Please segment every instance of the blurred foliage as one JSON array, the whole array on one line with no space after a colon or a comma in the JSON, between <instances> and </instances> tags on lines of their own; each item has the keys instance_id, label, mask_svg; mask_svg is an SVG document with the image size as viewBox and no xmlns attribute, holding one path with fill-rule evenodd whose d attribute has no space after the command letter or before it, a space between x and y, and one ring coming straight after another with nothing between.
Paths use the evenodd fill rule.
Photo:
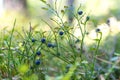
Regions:
<instances>
[{"instance_id":1,"label":"blurred foliage","mask_svg":"<svg viewBox=\"0 0 120 80\"><path fill-rule=\"evenodd\" d=\"M96 25L101 23L106 22L107 18L112 17L110 16L114 16L118 19L120 19L120 10L119 6L120 0L96 0L98 1L90 0L78 0L80 1L75 1L75 3L73 4L75 8L74 7L75 11L77 7L81 4L81 11L82 9L85 13L90 15L91 17L92 23L95 25L91 25L95 27ZM39 24L40 26L40 18L47 19L51 16L53 16L50 10L47 11L47 14L45 10L41 9L44 5L45 8L45 5L38 0L27 0L27 7L28 5L27 9L28 11L24 13L12 11L12 10L8 12L5 12L2 16L1 14L0 21L0 26L1 28L10 26L13 24L11 24L14 20L16 18L18 26L21 27L21 26L25 26L27 25L28 27L29 22L33 23L33 25ZM67 0L59 0L61 1L57 1L57 6L58 4L57 10L60 12L64 7L65 6L67 5ZM53 5L54 3L54 1L50 1L53 2L53 4L50 3L49 0L46 2L49 3L54 7L56 5ZM42 25L43 27L43 24L41 21Z\"/></svg>"},{"instance_id":2,"label":"blurred foliage","mask_svg":"<svg viewBox=\"0 0 120 80\"><path fill-rule=\"evenodd\" d=\"M102 17L101 19L105 17L106 15L106 18L111 16L115 16L117 17L120 15L117 13L120 13L120 10L119 5L120 1L118 0L96 0L98 1L90 0L78 0L80 1L75 1L75 3L73 3L73 4L75 8L73 9L76 9L81 3L81 9L82 9L87 13L88 13L94 17L95 18L96 16L98 20L100 16L101 17ZM40 8L45 5L43 4L38 0L39 1L35 0L37 1L32 0L28 0L29 10L30 8L31 13L33 13L39 15L43 15L45 12ZM57 8L58 11L62 9L63 9L64 6L68 4L67 3L68 0L59 0L61 1L57 1L58 8L57 6L58 10ZM47 2L47 3L51 3L49 2L48 2L49 0ZM55 3L51 4L54 6L53 4ZM54 2L53 0L52 2ZM62 4L63 6L61 6Z\"/></svg>"},{"instance_id":3,"label":"blurred foliage","mask_svg":"<svg viewBox=\"0 0 120 80\"><path fill-rule=\"evenodd\" d=\"M28 5L28 9L27 13L21 12L11 11L7 11L1 16L0 17L0 31L1 29L0 38L0 47L5 48L6 48L7 44L7 41L9 41L9 38L11 33L9 29L11 29L13 25L13 22L16 18L15 34L12 35L14 36L12 39L12 44L10 48L13 49L19 47L20 51L22 52L26 47L26 54L27 52L33 53L36 45L37 46L41 44L34 43L30 43L30 40L32 37L40 41L41 38L47 36L46 40L49 42L50 41L55 41L52 39L53 37L50 31L49 32L43 31L50 29L50 27L41 21L41 18L47 21L54 29L54 25L56 27L55 30L55 31L59 31L56 25L51 22L50 22L49 18L52 17L56 19L56 18L53 14L50 9L44 8L47 6L38 0L27 0ZM97 26L98 24L105 23L108 18L112 16L114 16L120 19L120 10L119 6L120 0L80 0L78 1L76 0L75 4L75 12L80 3L81 3L81 8L80 8L86 15L90 15L91 16L90 19L91 19L87 26L89 27L87 28L93 28ZM70 80L71 76L75 75L78 73L74 73L78 65L76 64L72 65L72 66L68 72L69 73L65 73L65 67L67 64L50 54L51 52L55 53L54 49L49 49L49 50L49 51L42 50L42 59L40 60L44 60L44 61L40 67L48 68L47 69L45 73L45 77L48 80L53 80L51 79L58 80L62 79L65 80ZM38 72L32 73L28 71L30 65L24 64L20 64L20 63L17 58L17 57L14 58L14 59L16 63L19 74L20 73L23 80L39 80L39 76L36 76L36 74L40 72ZM70 51L72 51L71 46L70 47L66 41L67 40L66 37L68 36L63 37L56 36L59 37L58 40L58 41L60 44L60 48L61 56L70 59ZM101 50L97 53L101 55L102 51L103 50L107 49L106 50L106 52L111 51L111 47L112 48L115 46L110 46L113 42L113 38L114 37L110 36L104 39L106 40L103 41L109 41L109 42L104 44L102 47L100 47ZM0 69L4 77L8 76L6 75L5 75L7 71L7 66L6 68L7 61L3 60L7 58L5 55L5 57L1 57L4 55L0 55L0 59L3 63L0 65ZM67 7L66 4L67 0L59 0L57 3L58 6L57 9L59 13L64 13L64 8ZM119 55L120 51L119 52L120 46L120 41L119 43L120 38L119 34L118 34L116 46L115 51L116 54ZM103 60L103 64L101 60L101 62L98 62L102 64L106 67L105 69L109 68L105 66L107 65ZM23 40L24 41L26 41L26 46L24 47L22 47ZM12 75L17 74L13 68L12 69ZM0 53L4 54L8 51L4 51L0 50ZM107 70L103 70L104 69L104 67L101 72L107 73ZM90 70L89 68L91 67L87 66L86 72ZM71 44L74 44L74 40L70 40ZM88 62L87 61L84 61L85 64L82 65L90 65L86 63ZM112 66L112 71L108 71L108 73L111 73L113 71L113 67ZM32 36L29 36L29 32L34 32L30 35ZM46 44L42 46L46 48L44 49L48 49L48 48L45 47ZM56 5L51 4L53 8ZM64 20L66 20L67 16L68 15L64 15L66 16ZM68 25L67 25L66 29L70 26ZM30 75L26 76L28 73ZM20 56L19 53L17 56ZM24 73L26 75L25 76L23 75ZM43 10L43 8L45 9L47 10ZM104 46L105 49L103 49L103 47ZM84 69L86 68L82 68L80 69ZM90 74L85 74L87 75L91 74L89 73ZM65 26L67 23L65 24L64 22ZM15 53L15 51L12 52ZM91 54L90 58L92 56ZM40 76L42 74L41 72ZM115 58L117 57L116 55ZM44 75L42 75L43 76L44 78ZM66 49L66 53L65 51Z\"/></svg>"}]
</instances>

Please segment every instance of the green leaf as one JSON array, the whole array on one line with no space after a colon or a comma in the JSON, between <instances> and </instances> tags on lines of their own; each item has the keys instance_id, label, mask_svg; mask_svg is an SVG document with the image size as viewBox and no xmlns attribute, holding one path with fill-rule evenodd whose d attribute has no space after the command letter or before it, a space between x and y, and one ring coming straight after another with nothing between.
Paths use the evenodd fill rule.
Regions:
<instances>
[{"instance_id":1,"label":"green leaf","mask_svg":"<svg viewBox=\"0 0 120 80\"><path fill-rule=\"evenodd\" d=\"M62 11L60 12L64 14L66 12L64 10L60 10Z\"/></svg>"},{"instance_id":2,"label":"green leaf","mask_svg":"<svg viewBox=\"0 0 120 80\"><path fill-rule=\"evenodd\" d=\"M88 64L88 61L84 60L80 63L87 64Z\"/></svg>"},{"instance_id":3,"label":"green leaf","mask_svg":"<svg viewBox=\"0 0 120 80\"><path fill-rule=\"evenodd\" d=\"M93 39L96 41L100 41L100 39Z\"/></svg>"},{"instance_id":4,"label":"green leaf","mask_svg":"<svg viewBox=\"0 0 120 80\"><path fill-rule=\"evenodd\" d=\"M75 63L69 70L69 72L61 79L64 80L70 80L71 77L76 69L78 65L78 63Z\"/></svg>"},{"instance_id":5,"label":"green leaf","mask_svg":"<svg viewBox=\"0 0 120 80\"><path fill-rule=\"evenodd\" d=\"M48 8L44 7L41 8L44 10L48 10Z\"/></svg>"},{"instance_id":6,"label":"green leaf","mask_svg":"<svg viewBox=\"0 0 120 80\"><path fill-rule=\"evenodd\" d=\"M120 56L120 53L116 53L115 51L114 55L119 56Z\"/></svg>"},{"instance_id":7,"label":"green leaf","mask_svg":"<svg viewBox=\"0 0 120 80\"><path fill-rule=\"evenodd\" d=\"M50 4L46 4L50 7L52 6Z\"/></svg>"},{"instance_id":8,"label":"green leaf","mask_svg":"<svg viewBox=\"0 0 120 80\"><path fill-rule=\"evenodd\" d=\"M102 32L97 32L100 34L102 34Z\"/></svg>"},{"instance_id":9,"label":"green leaf","mask_svg":"<svg viewBox=\"0 0 120 80\"><path fill-rule=\"evenodd\" d=\"M22 64L24 65L20 65L18 68L19 72L23 74L27 72L29 68L27 64Z\"/></svg>"},{"instance_id":10,"label":"green leaf","mask_svg":"<svg viewBox=\"0 0 120 80\"><path fill-rule=\"evenodd\" d=\"M64 8L68 8L68 6L64 6Z\"/></svg>"},{"instance_id":11,"label":"green leaf","mask_svg":"<svg viewBox=\"0 0 120 80\"><path fill-rule=\"evenodd\" d=\"M46 3L46 0L40 0L44 3Z\"/></svg>"},{"instance_id":12,"label":"green leaf","mask_svg":"<svg viewBox=\"0 0 120 80\"><path fill-rule=\"evenodd\" d=\"M96 50L96 48L92 47L89 49L92 51Z\"/></svg>"}]
</instances>

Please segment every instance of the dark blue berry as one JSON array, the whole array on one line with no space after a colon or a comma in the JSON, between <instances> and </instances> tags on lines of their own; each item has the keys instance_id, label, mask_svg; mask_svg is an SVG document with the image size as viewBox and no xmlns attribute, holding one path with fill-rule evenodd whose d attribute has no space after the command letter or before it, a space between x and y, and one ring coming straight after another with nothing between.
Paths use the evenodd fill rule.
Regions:
<instances>
[{"instance_id":1,"label":"dark blue berry","mask_svg":"<svg viewBox=\"0 0 120 80\"><path fill-rule=\"evenodd\" d=\"M78 14L81 15L83 14L83 11L79 11Z\"/></svg>"},{"instance_id":2,"label":"dark blue berry","mask_svg":"<svg viewBox=\"0 0 120 80\"><path fill-rule=\"evenodd\" d=\"M40 60L36 60L35 63L37 65L39 65L41 63Z\"/></svg>"},{"instance_id":3,"label":"dark blue berry","mask_svg":"<svg viewBox=\"0 0 120 80\"><path fill-rule=\"evenodd\" d=\"M45 43L46 41L45 37L44 39L43 37L41 40L42 43Z\"/></svg>"},{"instance_id":4,"label":"dark blue berry","mask_svg":"<svg viewBox=\"0 0 120 80\"><path fill-rule=\"evenodd\" d=\"M60 30L59 35L63 35L64 33L65 32L61 31Z\"/></svg>"},{"instance_id":5,"label":"dark blue berry","mask_svg":"<svg viewBox=\"0 0 120 80\"><path fill-rule=\"evenodd\" d=\"M37 55L41 55L41 52L39 51L36 52Z\"/></svg>"},{"instance_id":6,"label":"dark blue berry","mask_svg":"<svg viewBox=\"0 0 120 80\"><path fill-rule=\"evenodd\" d=\"M47 46L49 47L53 47L53 44L52 43L48 43Z\"/></svg>"},{"instance_id":7,"label":"dark blue berry","mask_svg":"<svg viewBox=\"0 0 120 80\"><path fill-rule=\"evenodd\" d=\"M87 22L90 18L88 15L86 18L86 20Z\"/></svg>"},{"instance_id":8,"label":"dark blue berry","mask_svg":"<svg viewBox=\"0 0 120 80\"><path fill-rule=\"evenodd\" d=\"M77 43L81 41L78 39L74 42Z\"/></svg>"},{"instance_id":9,"label":"dark blue berry","mask_svg":"<svg viewBox=\"0 0 120 80\"><path fill-rule=\"evenodd\" d=\"M33 66L30 66L30 69L34 69Z\"/></svg>"},{"instance_id":10,"label":"dark blue berry","mask_svg":"<svg viewBox=\"0 0 120 80\"><path fill-rule=\"evenodd\" d=\"M97 27L96 32L100 32L100 29L98 28Z\"/></svg>"},{"instance_id":11,"label":"dark blue berry","mask_svg":"<svg viewBox=\"0 0 120 80\"><path fill-rule=\"evenodd\" d=\"M34 42L37 40L33 38L32 39L31 41Z\"/></svg>"},{"instance_id":12,"label":"dark blue berry","mask_svg":"<svg viewBox=\"0 0 120 80\"><path fill-rule=\"evenodd\" d=\"M109 26L110 26L110 22L109 18L106 22L108 25Z\"/></svg>"}]
</instances>

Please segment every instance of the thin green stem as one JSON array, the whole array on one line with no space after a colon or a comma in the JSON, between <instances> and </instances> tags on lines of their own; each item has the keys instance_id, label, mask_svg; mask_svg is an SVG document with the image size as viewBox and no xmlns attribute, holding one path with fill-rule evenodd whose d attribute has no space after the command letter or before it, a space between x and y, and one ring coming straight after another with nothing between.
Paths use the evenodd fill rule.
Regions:
<instances>
[{"instance_id":1,"label":"thin green stem","mask_svg":"<svg viewBox=\"0 0 120 80\"><path fill-rule=\"evenodd\" d=\"M57 40L57 37L54 30L51 25L50 25L45 21L42 19L41 20L48 25L53 33L54 37L55 37L55 41L57 45L57 53L59 53L59 44Z\"/></svg>"},{"instance_id":2,"label":"thin green stem","mask_svg":"<svg viewBox=\"0 0 120 80\"><path fill-rule=\"evenodd\" d=\"M11 47L13 35L14 30L16 22L16 18L13 25L13 27L10 37L8 45L8 62L7 66L8 70L8 78L11 80L12 80L11 72L10 68L10 64L11 58L13 61L13 55L12 54Z\"/></svg>"},{"instance_id":3,"label":"thin green stem","mask_svg":"<svg viewBox=\"0 0 120 80\"><path fill-rule=\"evenodd\" d=\"M94 74L94 69L96 61L96 57L98 53L99 48L101 39L102 39L102 32L98 32L99 35L100 33L100 38L96 40L97 42L96 50L94 54L95 57L93 57L93 61L92 70L92 75L91 76L95 75Z\"/></svg>"}]
</instances>

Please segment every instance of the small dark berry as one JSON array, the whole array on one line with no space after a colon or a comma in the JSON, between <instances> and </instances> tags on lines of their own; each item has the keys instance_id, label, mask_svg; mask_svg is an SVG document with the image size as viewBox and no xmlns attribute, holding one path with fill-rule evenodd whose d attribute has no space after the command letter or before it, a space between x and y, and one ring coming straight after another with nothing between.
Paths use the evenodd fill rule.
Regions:
<instances>
[{"instance_id":1,"label":"small dark berry","mask_svg":"<svg viewBox=\"0 0 120 80\"><path fill-rule=\"evenodd\" d=\"M50 43L47 44L48 47L52 47L54 45Z\"/></svg>"},{"instance_id":2,"label":"small dark berry","mask_svg":"<svg viewBox=\"0 0 120 80\"><path fill-rule=\"evenodd\" d=\"M100 29L98 28L97 27L96 32L100 32Z\"/></svg>"},{"instance_id":3,"label":"small dark berry","mask_svg":"<svg viewBox=\"0 0 120 80\"><path fill-rule=\"evenodd\" d=\"M30 69L34 69L33 66L30 66Z\"/></svg>"},{"instance_id":4,"label":"small dark berry","mask_svg":"<svg viewBox=\"0 0 120 80\"><path fill-rule=\"evenodd\" d=\"M74 42L77 43L81 41L78 39Z\"/></svg>"},{"instance_id":5,"label":"small dark berry","mask_svg":"<svg viewBox=\"0 0 120 80\"><path fill-rule=\"evenodd\" d=\"M45 37L44 39L43 37L41 40L42 43L45 43L46 41Z\"/></svg>"},{"instance_id":6,"label":"small dark berry","mask_svg":"<svg viewBox=\"0 0 120 80\"><path fill-rule=\"evenodd\" d=\"M86 32L86 35L90 34L88 33L90 32Z\"/></svg>"},{"instance_id":7,"label":"small dark berry","mask_svg":"<svg viewBox=\"0 0 120 80\"><path fill-rule=\"evenodd\" d=\"M109 18L106 22L109 27L110 25L110 21Z\"/></svg>"},{"instance_id":8,"label":"small dark berry","mask_svg":"<svg viewBox=\"0 0 120 80\"><path fill-rule=\"evenodd\" d=\"M35 63L37 65L41 64L40 63L40 60L36 60Z\"/></svg>"},{"instance_id":9,"label":"small dark berry","mask_svg":"<svg viewBox=\"0 0 120 80\"><path fill-rule=\"evenodd\" d=\"M78 14L81 15L83 14L83 11L79 11Z\"/></svg>"},{"instance_id":10,"label":"small dark berry","mask_svg":"<svg viewBox=\"0 0 120 80\"><path fill-rule=\"evenodd\" d=\"M34 42L36 41L33 37L31 41Z\"/></svg>"},{"instance_id":11,"label":"small dark berry","mask_svg":"<svg viewBox=\"0 0 120 80\"><path fill-rule=\"evenodd\" d=\"M65 32L61 31L60 30L59 35L63 35L64 33Z\"/></svg>"},{"instance_id":12,"label":"small dark berry","mask_svg":"<svg viewBox=\"0 0 120 80\"><path fill-rule=\"evenodd\" d=\"M36 53L38 56L42 54L40 53L42 52L38 51Z\"/></svg>"},{"instance_id":13,"label":"small dark berry","mask_svg":"<svg viewBox=\"0 0 120 80\"><path fill-rule=\"evenodd\" d=\"M86 20L87 22L90 18L88 15L86 18Z\"/></svg>"}]
</instances>

